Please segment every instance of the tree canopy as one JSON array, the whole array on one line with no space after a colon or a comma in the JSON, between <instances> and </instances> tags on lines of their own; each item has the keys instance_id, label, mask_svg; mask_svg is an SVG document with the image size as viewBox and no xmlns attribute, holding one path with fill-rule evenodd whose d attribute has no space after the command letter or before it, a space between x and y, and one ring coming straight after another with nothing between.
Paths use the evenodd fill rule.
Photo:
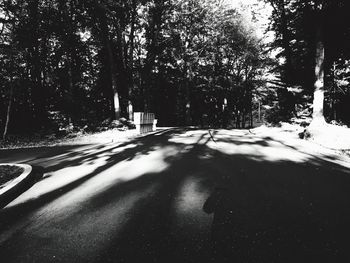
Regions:
<instances>
[{"instance_id":1,"label":"tree canopy","mask_svg":"<svg viewBox=\"0 0 350 263\"><path fill-rule=\"evenodd\" d=\"M0 74L1 128L5 126L9 102L12 101L10 126L11 131L45 129L52 126L52 120L57 112L68 122L78 125L84 125L102 121L108 118L115 119L128 116L128 105L132 104L134 111L145 111L154 112L162 125L204 125L209 123L213 125L226 126L233 120L238 126L244 126L251 111L254 91L260 83L261 71L264 61L261 44L251 29L244 24L240 13L217 0L196 1L192 0L130 0L126 1L92 0L47 1L37 0L5 0L0 4L0 42L1 70Z\"/></svg>"},{"instance_id":2,"label":"tree canopy","mask_svg":"<svg viewBox=\"0 0 350 263\"><path fill-rule=\"evenodd\" d=\"M268 108L278 109L269 113L272 119L290 118L313 103L314 118L349 122L348 109L349 95L349 60L350 25L346 18L349 8L348 1L259 0L273 7L270 29L275 32L276 39L269 45L260 39L239 8L230 7L220 0L83 0L51 0L3 0L0 4L0 125L3 133L11 132L56 131L57 123L82 127L92 127L103 121L129 117L130 109L155 113L161 125L209 125L221 127L244 127L252 124L263 103ZM271 82L266 76L271 73L279 77ZM276 58L269 56L269 50L277 50Z\"/></svg>"}]
</instances>

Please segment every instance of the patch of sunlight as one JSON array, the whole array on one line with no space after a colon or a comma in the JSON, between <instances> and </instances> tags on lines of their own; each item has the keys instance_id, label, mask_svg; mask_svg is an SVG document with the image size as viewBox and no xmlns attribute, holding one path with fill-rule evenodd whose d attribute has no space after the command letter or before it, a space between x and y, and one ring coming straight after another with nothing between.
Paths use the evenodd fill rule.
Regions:
<instances>
[{"instance_id":1,"label":"patch of sunlight","mask_svg":"<svg viewBox=\"0 0 350 263\"><path fill-rule=\"evenodd\" d=\"M255 138L247 136L237 137L231 135L224 136L220 134L219 135L215 135L214 138L216 142L224 141L225 142L229 142L234 144L236 143L240 144L245 143L249 143L251 144L256 143L263 142L267 144L267 141L260 138Z\"/></svg>"},{"instance_id":2,"label":"patch of sunlight","mask_svg":"<svg viewBox=\"0 0 350 263\"><path fill-rule=\"evenodd\" d=\"M170 165L169 161L167 161L169 157L179 156L186 151L188 151L192 148L188 147L184 149L179 149L179 147L171 146L166 147L158 147L147 155L141 154L136 157L135 158L121 161L102 171L97 175L90 179L88 183L84 188L86 193L81 194L81 188L75 197L77 201L80 197L87 200L90 196L96 195L116 184L133 180L147 174L158 174L166 170Z\"/></svg>"},{"instance_id":3,"label":"patch of sunlight","mask_svg":"<svg viewBox=\"0 0 350 263\"><path fill-rule=\"evenodd\" d=\"M147 153L141 151L137 153L133 160L144 159L148 155L152 155L153 158L157 158L158 160L162 160L164 161L169 159L169 157L174 157L173 160L176 159L180 158L182 154L184 154L190 151L193 147L194 146L190 145L185 147L175 146L157 146L152 149Z\"/></svg>"},{"instance_id":4,"label":"patch of sunlight","mask_svg":"<svg viewBox=\"0 0 350 263\"><path fill-rule=\"evenodd\" d=\"M138 145L134 143L135 144L128 144L122 147L117 147L113 149L112 150L111 152L115 153L119 153L125 150L130 149L136 148Z\"/></svg>"},{"instance_id":5,"label":"patch of sunlight","mask_svg":"<svg viewBox=\"0 0 350 263\"><path fill-rule=\"evenodd\" d=\"M135 179L145 174L155 173L159 173L165 170L169 167L169 163L165 161L166 153L158 151L152 153L148 155L141 156L138 158L121 162L114 168L116 168L115 172L118 172L118 180L127 181ZM108 170L104 171L108 173Z\"/></svg>"},{"instance_id":6,"label":"patch of sunlight","mask_svg":"<svg viewBox=\"0 0 350 263\"><path fill-rule=\"evenodd\" d=\"M200 131L190 131L186 132L183 134L178 135L175 137L169 139L169 142L181 144L203 144L209 137L208 131L198 130Z\"/></svg>"},{"instance_id":7,"label":"patch of sunlight","mask_svg":"<svg viewBox=\"0 0 350 263\"><path fill-rule=\"evenodd\" d=\"M213 130L217 133L215 133L215 137L220 136L226 136L232 139L232 136L242 136L246 134L248 132L245 130L241 130L236 129L232 130Z\"/></svg>"},{"instance_id":8,"label":"patch of sunlight","mask_svg":"<svg viewBox=\"0 0 350 263\"><path fill-rule=\"evenodd\" d=\"M87 175L92 172L96 172L95 169L101 168L101 172L97 170L97 174L83 182L60 198L60 206L69 207L74 210L74 207L80 206L82 202L84 202L120 183L128 181L134 180L146 174L159 173L167 169L169 165L169 163L165 161L166 157L170 155L174 155L178 152L175 147L165 147L160 150L151 152L147 155L141 155L137 158L134 158L130 160L125 160L113 163L113 156L106 156L96 159L91 167L95 168L89 171L85 170L85 174ZM70 170L66 172L70 173L75 171Z\"/></svg>"},{"instance_id":9,"label":"patch of sunlight","mask_svg":"<svg viewBox=\"0 0 350 263\"><path fill-rule=\"evenodd\" d=\"M73 209L90 198L104 191L114 185L123 182L133 180L146 174L159 173L167 169L169 165L167 158L170 156L179 156L179 147L171 146L151 151L148 155L142 154L132 159L120 161L113 160L114 155L109 152L102 153L92 161L79 164L74 167L67 167L47 175L45 175L45 180L40 181L16 200L9 205L14 206L28 201L38 199L53 192L63 190L62 194L60 195L58 209L62 209L62 207L70 207ZM182 149L183 152L190 148ZM68 187L66 192L65 187Z\"/></svg>"},{"instance_id":10,"label":"patch of sunlight","mask_svg":"<svg viewBox=\"0 0 350 263\"><path fill-rule=\"evenodd\" d=\"M204 213L202 209L204 203L209 195L209 192L205 191L200 191L200 181L203 179L199 176L192 175L187 177L182 183L179 188L176 198L174 200L174 207L175 213L174 218L175 224L179 228L178 231L198 231L199 228L208 229L210 224L210 219L207 214Z\"/></svg>"},{"instance_id":11,"label":"patch of sunlight","mask_svg":"<svg viewBox=\"0 0 350 263\"><path fill-rule=\"evenodd\" d=\"M104 166L107 162L108 157L97 159L92 163L90 161L89 163L81 164L74 166L64 168L48 174L44 174L45 180L41 180L30 188L29 190L25 192L14 201L7 206L8 207L15 206L22 203L32 200L38 199L46 194L56 191L58 191L64 187L81 179L93 172L99 167Z\"/></svg>"},{"instance_id":12,"label":"patch of sunlight","mask_svg":"<svg viewBox=\"0 0 350 263\"><path fill-rule=\"evenodd\" d=\"M40 159L35 163L40 164L44 163L44 166L48 167L49 166L58 165L63 161L67 161L72 162L79 159L84 158L89 158L87 157L95 158L96 154L104 152L115 148L117 146L115 145L111 146L105 146L101 148L97 149L94 147L90 147L84 148L86 147L79 148L69 151L69 152L58 155L56 155L52 158L48 160L46 157L44 157Z\"/></svg>"},{"instance_id":13,"label":"patch of sunlight","mask_svg":"<svg viewBox=\"0 0 350 263\"><path fill-rule=\"evenodd\" d=\"M197 157L201 160L207 160L212 158L213 157L212 154L205 152L201 154Z\"/></svg>"},{"instance_id":14,"label":"patch of sunlight","mask_svg":"<svg viewBox=\"0 0 350 263\"><path fill-rule=\"evenodd\" d=\"M250 157L256 160L265 161L272 161L270 162L279 161L289 161L301 163L308 161L309 159L308 155L302 153L283 145L276 142L269 142L268 146L264 146L257 144L245 144L243 140L243 144L234 144L234 142L231 143L218 141L218 143L210 142L206 145L211 149L216 150L228 155L245 155L249 158ZM241 140L236 140L239 142Z\"/></svg>"},{"instance_id":15,"label":"patch of sunlight","mask_svg":"<svg viewBox=\"0 0 350 263\"><path fill-rule=\"evenodd\" d=\"M79 252L83 259L97 257L98 253L96 251L104 252L105 248L111 246L116 237L120 236L133 215L136 214L136 209L144 209L137 206L137 203L145 199L152 194L157 191L158 185L159 184L153 183L135 191L130 192L125 196L117 201L115 200L106 206L99 209L90 214L91 216L82 217L80 222L78 222L79 228L77 229L72 227L72 231L77 232L79 235L72 233L64 239L68 240L72 240L72 238L78 237L78 243L84 240L89 240L85 244L84 251ZM89 255L89 257L85 256Z\"/></svg>"},{"instance_id":16,"label":"patch of sunlight","mask_svg":"<svg viewBox=\"0 0 350 263\"><path fill-rule=\"evenodd\" d=\"M139 158L129 160L125 160L107 165L106 169L103 170L90 179L75 191L71 191L65 200L66 202L65 206L79 206L80 203L90 199L118 184L136 179L146 174L159 173L168 168L169 164L163 159L165 158L167 149L163 151L153 151L148 155L144 155ZM73 204L71 200L75 200ZM60 203L65 203L64 201Z\"/></svg>"},{"instance_id":17,"label":"patch of sunlight","mask_svg":"<svg viewBox=\"0 0 350 263\"><path fill-rule=\"evenodd\" d=\"M113 164L109 164L105 158L101 158L96 160L93 165L82 165L78 167L71 167L60 170L56 172L49 178L38 183L31 189L25 193L25 195L9 205L12 206L29 201L42 198L46 199L45 194L49 194L56 190L58 197L50 200L48 211L44 211L40 213L40 218L46 218L44 222L53 218L64 218L87 206L91 200L98 198L106 192L111 191L111 188L119 184L136 179L147 174L156 174L161 172L168 168L168 163L164 161L164 152L156 151L135 160L126 160ZM97 171L97 174L84 179L84 177L96 171L100 167L106 170ZM74 185L74 181L84 180ZM68 188L70 183L73 183L72 188ZM165 149L165 152L169 153L169 149ZM67 191L63 188L68 185ZM126 205L123 203L121 210Z\"/></svg>"},{"instance_id":18,"label":"patch of sunlight","mask_svg":"<svg viewBox=\"0 0 350 263\"><path fill-rule=\"evenodd\" d=\"M60 211L52 211L52 206L46 208L39 211L32 217L37 219L26 225L26 231L36 234L31 236L31 242L39 242L42 240L50 240L50 242L41 242L41 248L46 251L44 256L49 258L53 255L61 254L84 261L88 258L91 261L101 253L111 246L118 236L122 235L126 225L128 224L132 216L136 213L136 209L143 209L136 205L156 191L159 186L156 182L127 193L123 196L117 197L104 205L99 207L91 207L79 206L74 210L70 210L66 207L62 207ZM54 247L55 250L47 249Z\"/></svg>"}]
</instances>

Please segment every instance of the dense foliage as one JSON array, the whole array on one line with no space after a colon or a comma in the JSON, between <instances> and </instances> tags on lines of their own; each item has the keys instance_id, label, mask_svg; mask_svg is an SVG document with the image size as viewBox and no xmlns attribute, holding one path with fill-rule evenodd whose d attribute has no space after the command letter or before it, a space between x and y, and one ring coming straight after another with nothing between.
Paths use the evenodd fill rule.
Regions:
<instances>
[{"instance_id":1,"label":"dense foliage","mask_svg":"<svg viewBox=\"0 0 350 263\"><path fill-rule=\"evenodd\" d=\"M242 16L235 10L227 7L218 0L197 1L193 0L51 0L5 0L0 2L0 127L14 133L55 129L52 123L79 126L92 126L107 119L129 118L128 111L132 105L134 111L146 111L155 113L161 125L208 125L227 126L230 122L243 127L251 117L254 92L262 85L261 80L264 64L260 43L251 28L244 23Z\"/></svg>"},{"instance_id":2,"label":"dense foliage","mask_svg":"<svg viewBox=\"0 0 350 263\"><path fill-rule=\"evenodd\" d=\"M335 1L331 0L263 0L273 6L271 29L276 32L276 40L273 44L275 48L280 48L279 57L284 59L279 68L281 85L278 89L280 94L279 106L281 115L290 116L295 115L299 109L311 104L313 96L319 99L319 105L313 105L314 112L320 111L319 115L324 114L327 120L341 122L350 123L350 98L349 67L350 55L349 51L350 39L350 23L347 17L350 10L350 2L346 0Z\"/></svg>"}]
</instances>

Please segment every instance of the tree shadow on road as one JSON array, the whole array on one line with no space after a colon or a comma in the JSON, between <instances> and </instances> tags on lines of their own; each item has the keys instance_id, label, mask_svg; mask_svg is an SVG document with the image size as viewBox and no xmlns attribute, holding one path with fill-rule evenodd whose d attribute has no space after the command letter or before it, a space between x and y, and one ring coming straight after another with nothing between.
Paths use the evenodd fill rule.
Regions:
<instances>
[{"instance_id":1,"label":"tree shadow on road","mask_svg":"<svg viewBox=\"0 0 350 263\"><path fill-rule=\"evenodd\" d=\"M82 185L120 162L137 160L138 156L152 154L166 147L175 147L177 154L158 157L167 164L165 169L155 172L147 172L135 178L113 181L101 191L97 191L72 212L67 213L65 218L53 219L55 224L69 225L68 230L82 235L82 247L97 247L93 250L94 258L88 261L105 262L322 262L337 262L346 255L347 247L346 237L349 233L350 182L349 171L343 167L311 155L305 155L303 161L284 158L273 160L264 158L263 153L249 154L240 152L241 147L252 147L248 137L233 136L230 140L214 132L215 142L211 141L209 134L205 132L196 134L184 131L169 132L156 138L150 137L130 142L136 146L117 152L127 144L105 149L98 153L76 154L75 159L63 160L46 170L52 172L68 166L79 166L89 161L104 157L105 163L84 176L36 198L0 211L0 230L6 230L13 226L19 216L24 218L69 192L80 189ZM4 242L4 255L16 258L16 251L10 244L21 243L22 237L20 232ZM219 147L224 141L237 149L230 154ZM86 224L87 220L91 232L85 234L78 232L81 226ZM269 140L260 144L258 149L273 149ZM106 237L103 242L95 244L97 237L88 237L97 233ZM79 248L73 252L81 256L79 261L83 262L88 252L82 252ZM70 258L69 249L61 250L55 249L65 255L68 263ZM252 141L262 140L253 136ZM47 252L46 259L53 255ZM32 244L39 242L32 238ZM89 219L93 214L94 220Z\"/></svg>"},{"instance_id":2,"label":"tree shadow on road","mask_svg":"<svg viewBox=\"0 0 350 263\"><path fill-rule=\"evenodd\" d=\"M116 164L124 160L131 160L138 155L146 155L160 145L166 144L167 140L171 137L174 131L168 131L155 143L153 138L148 136L141 139L135 139L121 144L113 145L107 147L95 146L82 152L74 151L67 154L62 153L60 146L59 150L53 149L51 153L46 151L46 146L43 154L41 154L32 160L42 159L45 154L48 154L48 158L43 161L54 161L52 165L47 166L41 170L41 174L45 173L45 175L33 181L33 184L39 180L44 180L51 177L51 174L61 169L69 167L78 167L88 162L92 162L99 159L102 155L107 158L105 164L96 168L91 172L75 180L71 181L53 190L44 193L36 198L5 210L0 215L0 230L10 225L22 217L16 217L16 215L29 213L39 208L63 195L68 192L78 187L85 182ZM133 144L136 146L117 152L115 150ZM59 157L57 157L52 153L57 153ZM25 190L29 189L31 187L26 187ZM67 174L65 176L69 177L71 175ZM67 149L64 145L63 149ZM30 153L33 149L29 149ZM1 217L5 214L5 218ZM22 190L19 194L23 192Z\"/></svg>"}]
</instances>

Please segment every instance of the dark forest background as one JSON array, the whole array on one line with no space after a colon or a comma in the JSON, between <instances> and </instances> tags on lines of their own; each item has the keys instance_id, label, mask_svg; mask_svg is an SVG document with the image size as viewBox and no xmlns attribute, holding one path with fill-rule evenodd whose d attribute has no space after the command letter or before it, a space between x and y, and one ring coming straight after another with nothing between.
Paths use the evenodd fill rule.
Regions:
<instances>
[{"instance_id":1,"label":"dark forest background","mask_svg":"<svg viewBox=\"0 0 350 263\"><path fill-rule=\"evenodd\" d=\"M261 2L273 7L269 29L275 32L276 40L268 44L257 36L253 26L262 9L251 7L252 16L249 23L239 10L227 7L223 1L215 0L46 0L1 0L0 5L0 129L3 134L55 133L68 128L89 130L122 118L128 119L131 105L134 111L154 112L160 126L179 126L188 125L245 128L263 121L276 123L294 118L314 119L318 117L337 123L350 124L350 38L349 1L305 0L266 0Z\"/></svg>"}]
</instances>

